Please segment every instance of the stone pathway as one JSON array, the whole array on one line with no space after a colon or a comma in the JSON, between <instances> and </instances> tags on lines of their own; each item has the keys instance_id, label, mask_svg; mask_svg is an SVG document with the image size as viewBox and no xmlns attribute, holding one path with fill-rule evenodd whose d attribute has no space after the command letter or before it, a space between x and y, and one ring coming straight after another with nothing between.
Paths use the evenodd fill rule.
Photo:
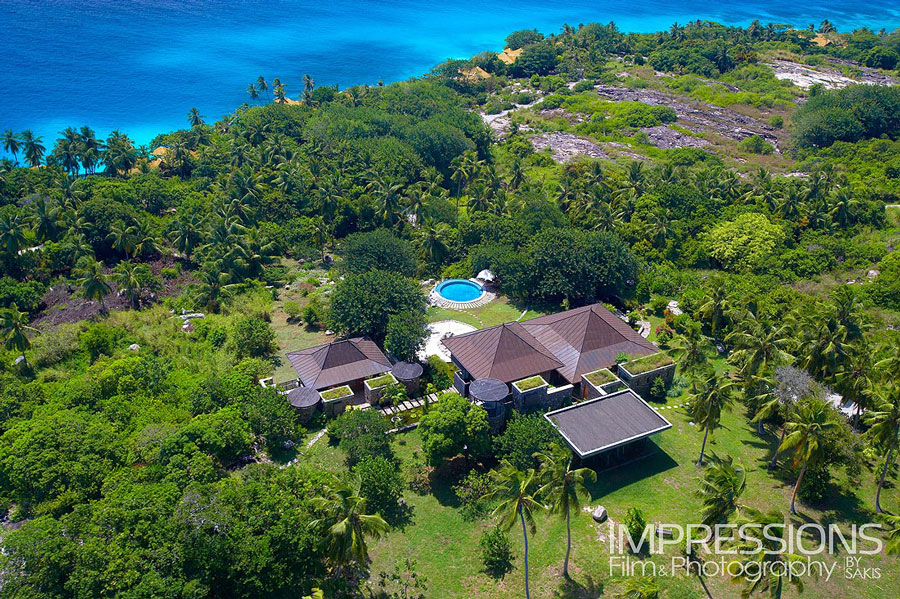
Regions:
<instances>
[{"instance_id":1,"label":"stone pathway","mask_svg":"<svg viewBox=\"0 0 900 599\"><path fill-rule=\"evenodd\" d=\"M689 404L688 403L684 403L682 404L670 406L654 407L653 408L653 409L659 411L659 410L674 409L685 407Z\"/></svg>"}]
</instances>

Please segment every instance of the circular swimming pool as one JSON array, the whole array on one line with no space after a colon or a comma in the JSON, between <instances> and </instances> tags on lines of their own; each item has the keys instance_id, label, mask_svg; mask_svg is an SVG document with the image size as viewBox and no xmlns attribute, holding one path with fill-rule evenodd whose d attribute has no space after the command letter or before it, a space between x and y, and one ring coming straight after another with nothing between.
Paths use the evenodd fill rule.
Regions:
<instances>
[{"instance_id":1,"label":"circular swimming pool","mask_svg":"<svg viewBox=\"0 0 900 599\"><path fill-rule=\"evenodd\" d=\"M448 279L437 285L436 290L440 296L449 301L461 303L473 301L479 299L484 293L482 286L469 280L463 279Z\"/></svg>"}]
</instances>

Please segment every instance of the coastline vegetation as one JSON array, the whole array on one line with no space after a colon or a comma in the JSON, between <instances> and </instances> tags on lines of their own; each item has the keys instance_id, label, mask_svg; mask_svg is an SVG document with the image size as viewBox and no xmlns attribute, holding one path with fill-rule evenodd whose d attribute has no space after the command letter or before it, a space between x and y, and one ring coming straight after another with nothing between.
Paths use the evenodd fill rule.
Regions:
<instances>
[{"instance_id":1,"label":"coastline vegetation","mask_svg":"<svg viewBox=\"0 0 900 599\"><path fill-rule=\"evenodd\" d=\"M101 140L89 126L67 126L55 141L6 130L0 140L10 158L0 160L0 544L0 595L18 598L408 597L587 596L623 593L685 597L759 593L750 581L700 577L691 571L639 582L608 570L609 552L587 510L603 505L615 521L693 523L699 515L724 522L834 523L846 529L898 509L900 293L900 102L897 91L900 33L754 23L744 28L694 21L659 33L625 34L611 24L566 25L558 35L514 31L505 51L448 61L412 81L344 89L259 76L247 86L248 103L213 123L192 107L182 130L160 133L148 147L138 147L120 130ZM649 453L625 468L573 467L559 435L540 414L513 417L503 433L492 434L486 411L451 392L399 418L418 429L387 435L393 424L374 410L352 410L328 421L320 414L304 424L280 393L259 381L295 377L283 354L345 335L369 336L397 357L413 358L424 343L426 321L454 319L481 328L599 301L622 310L668 352L624 364L634 374L678 361L671 387L658 378L650 393L673 427L648 444ZM473 277L485 268L497 276L500 298L465 313L426 306L433 279ZM881 580L807 580L804 597L886 596L900 581L896 556L871 556ZM432 357L422 387L431 391L451 387L453 369ZM321 394L332 400L352 393L343 386ZM848 401L847 414L832 407L833 393ZM662 566L671 555L647 556Z\"/></svg>"}]
</instances>

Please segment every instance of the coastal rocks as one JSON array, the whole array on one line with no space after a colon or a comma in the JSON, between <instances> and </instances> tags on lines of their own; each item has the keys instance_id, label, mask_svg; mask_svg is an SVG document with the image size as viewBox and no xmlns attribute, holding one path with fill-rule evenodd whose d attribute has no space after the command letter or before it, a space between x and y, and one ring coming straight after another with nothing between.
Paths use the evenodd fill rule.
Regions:
<instances>
[{"instance_id":1,"label":"coastal rocks","mask_svg":"<svg viewBox=\"0 0 900 599\"><path fill-rule=\"evenodd\" d=\"M655 146L662 149L671 149L688 147L693 148L703 148L711 143L704 139L692 136L684 132L675 130L663 125L658 126L646 127L641 129L648 137L651 143Z\"/></svg>"},{"instance_id":2,"label":"coastal rocks","mask_svg":"<svg viewBox=\"0 0 900 599\"><path fill-rule=\"evenodd\" d=\"M541 151L549 148L555 161L561 163L569 163L581 156L604 159L608 158L608 154L603 151L602 147L592 142L568 133L554 132L549 132L534 136L528 139L536 151Z\"/></svg>"},{"instance_id":3,"label":"coastal rocks","mask_svg":"<svg viewBox=\"0 0 900 599\"><path fill-rule=\"evenodd\" d=\"M681 99L670 93L651 89L634 89L612 86L599 86L596 93L603 98L618 102L639 102L652 106L667 106L675 110L680 125L692 131L716 133L724 137L738 141L757 134L775 146L777 153L779 140L774 127L733 110L697 101Z\"/></svg>"},{"instance_id":4,"label":"coastal rocks","mask_svg":"<svg viewBox=\"0 0 900 599\"><path fill-rule=\"evenodd\" d=\"M599 506L593 510L592 515L593 520L599 523L605 522L608 516L606 508L603 506Z\"/></svg>"},{"instance_id":5,"label":"coastal rocks","mask_svg":"<svg viewBox=\"0 0 900 599\"><path fill-rule=\"evenodd\" d=\"M773 69L775 77L782 80L787 80L804 89L808 89L814 85L820 84L829 89L836 89L859 83L874 85L898 85L897 80L877 70L866 67L850 61L835 59L826 59L835 69L822 66L813 67L785 60L773 60L765 64ZM856 77L851 78L836 70L848 67L855 71Z\"/></svg>"}]
</instances>

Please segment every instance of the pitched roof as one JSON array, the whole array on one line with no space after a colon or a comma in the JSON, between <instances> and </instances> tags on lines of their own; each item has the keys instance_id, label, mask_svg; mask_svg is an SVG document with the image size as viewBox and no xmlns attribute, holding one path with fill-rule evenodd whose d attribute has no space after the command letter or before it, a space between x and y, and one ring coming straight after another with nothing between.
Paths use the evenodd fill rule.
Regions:
<instances>
[{"instance_id":1,"label":"pitched roof","mask_svg":"<svg viewBox=\"0 0 900 599\"><path fill-rule=\"evenodd\" d=\"M456 361L474 378L494 378L506 383L560 368L564 365L536 339L529 334L519 322L512 322L442 340L443 345L450 351Z\"/></svg>"},{"instance_id":2,"label":"pitched roof","mask_svg":"<svg viewBox=\"0 0 900 599\"><path fill-rule=\"evenodd\" d=\"M600 304L595 304L522 322L522 326L564 365L557 371L571 383L579 382L582 375L598 369L613 366L619 353L641 356L656 353L660 350L653 344L642 337L629 326Z\"/></svg>"},{"instance_id":3,"label":"pitched roof","mask_svg":"<svg viewBox=\"0 0 900 599\"><path fill-rule=\"evenodd\" d=\"M545 417L562 435L570 447L582 458L596 455L625 444L641 439L670 428L670 423L630 389L626 389L615 393L546 413Z\"/></svg>"},{"instance_id":4,"label":"pitched roof","mask_svg":"<svg viewBox=\"0 0 900 599\"><path fill-rule=\"evenodd\" d=\"M391 370L391 363L374 342L367 338L357 337L321 345L287 354L288 359L298 374L303 386L319 390L387 372Z\"/></svg>"}]
</instances>

